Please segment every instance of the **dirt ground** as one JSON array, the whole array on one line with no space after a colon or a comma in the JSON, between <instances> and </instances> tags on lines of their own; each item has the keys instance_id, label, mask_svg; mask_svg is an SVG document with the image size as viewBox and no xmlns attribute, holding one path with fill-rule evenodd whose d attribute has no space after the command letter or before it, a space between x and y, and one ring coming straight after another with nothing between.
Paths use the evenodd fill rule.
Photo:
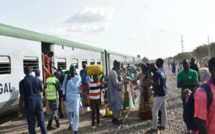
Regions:
<instances>
[{"instance_id":1,"label":"dirt ground","mask_svg":"<svg viewBox=\"0 0 215 134\"><path fill-rule=\"evenodd\" d=\"M96 130L92 130L91 127L91 111L88 111L87 113L87 109L86 107L84 111L82 107L82 110L84 114L80 114L79 119L80 119L79 124L79 128L78 133L83 134L106 134L115 133L119 126L113 124L112 121L112 117L109 117L101 118L101 123L104 125L100 127L99 128L98 126ZM17 112L12 112L14 113L7 114L3 116L0 117L0 134L28 134L28 128L27 121L25 115L25 113L23 113L23 116L19 118L17 118ZM70 134L74 132L71 129L69 132L68 127L68 121L67 117L63 117L65 118L60 119L60 128L50 131L48 131L48 133L53 134ZM47 126L49 118L49 117L50 116L45 114L45 122ZM39 127L36 127L36 131L37 133L41 133ZM124 110L124 116L128 111L129 110ZM55 126L55 122L53 120L53 126ZM135 91L137 94L138 96L138 92L140 91ZM46 108L44 108L44 111L46 111Z\"/></svg>"},{"instance_id":2,"label":"dirt ground","mask_svg":"<svg viewBox=\"0 0 215 134\"><path fill-rule=\"evenodd\" d=\"M159 133L166 134L176 134L186 133L187 131L185 126L183 122L182 113L182 105L180 95L180 91L181 90L176 87L176 75L173 75L169 69L165 65L165 69L167 77L167 88L168 92L167 103L167 129ZM91 127L91 112L86 112L85 114L81 114L80 117L79 131L77 131L81 134L114 134L117 130L119 126L114 125L111 120L113 119L110 117L105 118L101 118L101 122L103 125L102 127L98 127L97 130L92 130ZM27 134L28 132L28 128L26 119L24 115L21 118L17 119L17 113L11 113L13 114L8 114L4 116L0 117L0 134L6 134L4 133L15 134ZM150 120L141 120L137 118L138 108L139 101L137 99L137 102L135 106L135 109L130 112L127 122L124 124L123 128L120 132L120 134L129 133L142 134L144 133L151 128L152 121ZM48 132L48 133L53 134L70 134L74 132L67 130L68 126L68 121L66 117L62 119L60 119L61 127L57 129ZM49 116L45 114L45 119L47 125L49 117ZM36 127L36 132L40 134L40 129ZM127 109L124 113L125 116L128 110ZM53 124L55 125L55 121Z\"/></svg>"}]
</instances>

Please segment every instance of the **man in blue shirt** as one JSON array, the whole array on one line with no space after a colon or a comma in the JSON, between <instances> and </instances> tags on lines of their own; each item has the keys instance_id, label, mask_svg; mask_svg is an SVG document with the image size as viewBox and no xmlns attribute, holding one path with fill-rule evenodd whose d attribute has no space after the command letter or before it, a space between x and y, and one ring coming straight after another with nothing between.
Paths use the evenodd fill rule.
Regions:
<instances>
[{"instance_id":1,"label":"man in blue shirt","mask_svg":"<svg viewBox=\"0 0 215 134\"><path fill-rule=\"evenodd\" d=\"M26 75L24 79L20 81L19 85L20 95L19 103L18 116L19 118L22 114L23 101L24 103L25 101L25 106L26 114L28 125L28 129L30 134L34 134L36 133L35 128L35 117L37 118L39 126L40 126L42 134L47 134L47 130L45 126L43 108L43 102L41 97L40 92L42 92L42 87L41 83L39 79L31 75L32 73L32 69L29 67L25 67L24 70L25 75Z\"/></svg>"},{"instance_id":2,"label":"man in blue shirt","mask_svg":"<svg viewBox=\"0 0 215 134\"><path fill-rule=\"evenodd\" d=\"M83 67L82 65L83 69L81 70L80 71L80 77L82 77L82 74L85 73L86 69L86 63L83 63Z\"/></svg>"},{"instance_id":3,"label":"man in blue shirt","mask_svg":"<svg viewBox=\"0 0 215 134\"><path fill-rule=\"evenodd\" d=\"M165 75L165 80L166 78L166 76L165 71L163 67L163 64L164 62L162 58L158 58L156 61L156 65L160 71L161 70ZM161 124L161 112L159 109L158 115L159 119L158 117L158 124Z\"/></svg>"},{"instance_id":4,"label":"man in blue shirt","mask_svg":"<svg viewBox=\"0 0 215 134\"><path fill-rule=\"evenodd\" d=\"M158 118L158 112L160 108L161 114L161 124L160 128L163 129L165 129L166 123L166 97L167 93L166 86L166 80L165 73L161 71L161 70L157 68L157 66L153 63L154 64L150 64L150 72L153 72L153 80L149 80L148 85L153 85L154 91L154 102L152 112L152 118L153 120L152 129L147 132L156 132L157 130L157 125L158 121L157 116Z\"/></svg>"}]
</instances>

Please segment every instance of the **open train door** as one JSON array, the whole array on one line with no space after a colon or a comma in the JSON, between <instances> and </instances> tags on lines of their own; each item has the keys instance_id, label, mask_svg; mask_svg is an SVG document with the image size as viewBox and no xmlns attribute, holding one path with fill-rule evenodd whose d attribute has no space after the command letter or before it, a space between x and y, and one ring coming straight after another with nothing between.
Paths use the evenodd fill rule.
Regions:
<instances>
[{"instance_id":1,"label":"open train door","mask_svg":"<svg viewBox=\"0 0 215 134\"><path fill-rule=\"evenodd\" d=\"M45 72L45 68L43 66L45 66L44 56L47 55L48 55L49 52L54 51L52 49L52 45L54 44L43 42L41 44L42 52L42 67L43 69L42 73L43 79L43 84L45 84L46 79L45 78L45 74L47 70ZM53 67L52 61L54 64L54 56L50 59L51 61L49 67L50 65L50 72L49 70L50 74L53 74L54 71L52 65Z\"/></svg>"}]
</instances>

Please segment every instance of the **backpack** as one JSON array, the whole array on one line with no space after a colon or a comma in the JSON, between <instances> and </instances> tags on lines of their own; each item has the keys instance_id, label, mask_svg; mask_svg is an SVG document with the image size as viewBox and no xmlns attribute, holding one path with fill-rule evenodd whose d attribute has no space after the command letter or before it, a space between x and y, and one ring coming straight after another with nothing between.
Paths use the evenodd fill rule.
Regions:
<instances>
[{"instance_id":1,"label":"backpack","mask_svg":"<svg viewBox=\"0 0 215 134\"><path fill-rule=\"evenodd\" d=\"M188 129L192 130L197 131L197 127L194 116L195 111L194 102L194 97L195 91L194 91L189 98L186 104L183 116L184 121ZM209 111L210 106L212 103L213 99L213 95L211 90L208 84L204 83L202 84L198 87L204 88L205 92L206 90L207 98L207 110Z\"/></svg>"}]
</instances>

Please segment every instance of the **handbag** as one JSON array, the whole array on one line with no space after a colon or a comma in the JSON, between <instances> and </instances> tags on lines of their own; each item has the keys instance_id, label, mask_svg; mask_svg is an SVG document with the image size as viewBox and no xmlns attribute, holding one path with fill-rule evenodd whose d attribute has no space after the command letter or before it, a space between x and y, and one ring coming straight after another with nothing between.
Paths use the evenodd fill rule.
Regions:
<instances>
[{"instance_id":1,"label":"handbag","mask_svg":"<svg viewBox=\"0 0 215 134\"><path fill-rule=\"evenodd\" d=\"M90 101L89 94L85 93L84 94L84 100L85 104L90 105Z\"/></svg>"}]
</instances>

